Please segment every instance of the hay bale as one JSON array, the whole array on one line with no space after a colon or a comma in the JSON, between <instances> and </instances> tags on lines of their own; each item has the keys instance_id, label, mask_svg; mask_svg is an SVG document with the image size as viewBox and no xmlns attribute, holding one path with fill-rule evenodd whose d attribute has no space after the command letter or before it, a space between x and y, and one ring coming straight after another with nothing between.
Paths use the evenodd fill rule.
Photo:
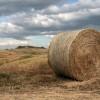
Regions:
<instances>
[{"instance_id":1,"label":"hay bale","mask_svg":"<svg viewBox=\"0 0 100 100\"><path fill-rule=\"evenodd\" d=\"M55 37L52 41L49 47L48 60L49 63L51 67L55 72L57 75L61 75L65 76L70 77L77 80L87 80L91 78L96 76L96 69L100 67L100 32L98 32L92 29L87 29L79 32L65 33L61 33L56 36Z\"/></svg>"}]
</instances>

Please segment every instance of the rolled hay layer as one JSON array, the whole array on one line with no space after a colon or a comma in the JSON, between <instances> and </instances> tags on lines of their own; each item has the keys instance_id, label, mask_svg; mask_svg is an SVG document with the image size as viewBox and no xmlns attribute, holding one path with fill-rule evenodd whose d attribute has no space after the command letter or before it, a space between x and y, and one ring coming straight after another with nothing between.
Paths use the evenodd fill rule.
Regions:
<instances>
[{"instance_id":1,"label":"rolled hay layer","mask_svg":"<svg viewBox=\"0 0 100 100\"><path fill-rule=\"evenodd\" d=\"M83 80L87 80L91 78L96 76L97 74L97 70L100 66L100 32L98 32L92 29L86 29L79 32L63 33L58 34L52 41L49 47L48 60L49 63L51 67L57 75L61 75L65 76L78 80L82 81Z\"/></svg>"}]
</instances>

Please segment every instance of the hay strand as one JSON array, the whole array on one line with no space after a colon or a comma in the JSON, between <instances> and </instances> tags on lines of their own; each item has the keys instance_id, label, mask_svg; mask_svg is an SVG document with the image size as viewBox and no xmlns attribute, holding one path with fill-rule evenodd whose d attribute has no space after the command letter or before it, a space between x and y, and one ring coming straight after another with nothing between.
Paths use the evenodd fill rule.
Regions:
<instances>
[{"instance_id":1,"label":"hay strand","mask_svg":"<svg viewBox=\"0 0 100 100\"><path fill-rule=\"evenodd\" d=\"M100 66L100 32L98 32L92 29L87 29L79 32L63 33L58 34L52 41L49 47L48 60L51 67L55 72L57 75L61 75L65 76L70 77L77 80L87 80L91 78L96 76L97 67L98 69Z\"/></svg>"}]
</instances>

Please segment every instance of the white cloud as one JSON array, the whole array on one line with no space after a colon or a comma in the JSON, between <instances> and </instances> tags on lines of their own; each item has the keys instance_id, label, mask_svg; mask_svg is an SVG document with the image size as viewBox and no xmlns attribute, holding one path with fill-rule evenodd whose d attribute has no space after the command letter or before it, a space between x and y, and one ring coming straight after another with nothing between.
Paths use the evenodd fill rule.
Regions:
<instances>
[{"instance_id":1,"label":"white cloud","mask_svg":"<svg viewBox=\"0 0 100 100\"><path fill-rule=\"evenodd\" d=\"M0 32L3 33L9 33L7 34L12 33L18 32L22 30L22 27L18 26L15 25L9 22L4 22L0 23Z\"/></svg>"},{"instance_id":2,"label":"white cloud","mask_svg":"<svg viewBox=\"0 0 100 100\"><path fill-rule=\"evenodd\" d=\"M57 5L51 5L53 6L49 6L48 9L50 12L58 12L59 11L59 7L55 6Z\"/></svg>"},{"instance_id":3,"label":"white cloud","mask_svg":"<svg viewBox=\"0 0 100 100\"><path fill-rule=\"evenodd\" d=\"M44 35L49 38L52 38L56 35Z\"/></svg>"},{"instance_id":4,"label":"white cloud","mask_svg":"<svg viewBox=\"0 0 100 100\"><path fill-rule=\"evenodd\" d=\"M42 10L40 10L40 14L41 12L44 13L59 13L60 9L59 7L55 5L52 5L47 8Z\"/></svg>"},{"instance_id":5,"label":"white cloud","mask_svg":"<svg viewBox=\"0 0 100 100\"><path fill-rule=\"evenodd\" d=\"M99 23L100 17L100 0L85 0L87 1L81 0L76 1L78 2L67 4L69 3L63 2L62 2L63 0L59 0L60 3L60 1L63 3L59 5L56 0L56 2L53 0L31 0L25 0L25 2L18 0L9 0L9 2L5 1L7 0L3 0L1 1L0 2L0 10L1 14L3 14L2 18L0 20L0 37L3 38L10 38L17 39L18 41L13 43L17 43L20 44L21 42L17 42L19 41L23 41L22 42L22 44L26 44L23 42L26 38L27 41L27 37L35 35L46 35L46 37L51 38L53 38L55 34L56 34L61 31L66 31L82 29L83 28L93 26L93 28L98 27L96 28L100 29L100 21ZM1 45L4 45L5 43L6 42L1 42ZM12 42L7 41L10 43L8 44L13 44L12 43ZM2 6L2 1L3 3L4 6ZM34 4L32 3L33 1L34 3ZM11 5L14 4L14 6ZM25 6L22 6L23 5ZM5 16L6 15L8 16Z\"/></svg>"},{"instance_id":6,"label":"white cloud","mask_svg":"<svg viewBox=\"0 0 100 100\"><path fill-rule=\"evenodd\" d=\"M28 41L24 40L18 40L6 38L4 39L0 39L0 46L11 46L24 45L28 45L29 44Z\"/></svg>"},{"instance_id":7,"label":"white cloud","mask_svg":"<svg viewBox=\"0 0 100 100\"><path fill-rule=\"evenodd\" d=\"M25 19L27 20L24 22L32 25L36 27L49 27L54 25L59 24L59 22L54 20L54 19L51 18L47 15L38 14L31 16Z\"/></svg>"}]
</instances>

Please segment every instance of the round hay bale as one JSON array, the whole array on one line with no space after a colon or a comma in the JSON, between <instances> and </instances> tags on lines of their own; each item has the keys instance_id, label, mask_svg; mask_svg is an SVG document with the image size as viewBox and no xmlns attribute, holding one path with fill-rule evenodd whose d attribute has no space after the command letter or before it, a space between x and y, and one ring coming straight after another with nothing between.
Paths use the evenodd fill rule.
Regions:
<instances>
[{"instance_id":1,"label":"round hay bale","mask_svg":"<svg viewBox=\"0 0 100 100\"><path fill-rule=\"evenodd\" d=\"M96 76L97 67L98 69L100 66L100 32L98 32L92 29L87 29L79 32L63 33L58 34L52 41L49 47L48 60L49 63L51 67L55 72L57 75L61 75L65 76L78 80L82 81L83 80L87 80L91 78Z\"/></svg>"}]
</instances>

